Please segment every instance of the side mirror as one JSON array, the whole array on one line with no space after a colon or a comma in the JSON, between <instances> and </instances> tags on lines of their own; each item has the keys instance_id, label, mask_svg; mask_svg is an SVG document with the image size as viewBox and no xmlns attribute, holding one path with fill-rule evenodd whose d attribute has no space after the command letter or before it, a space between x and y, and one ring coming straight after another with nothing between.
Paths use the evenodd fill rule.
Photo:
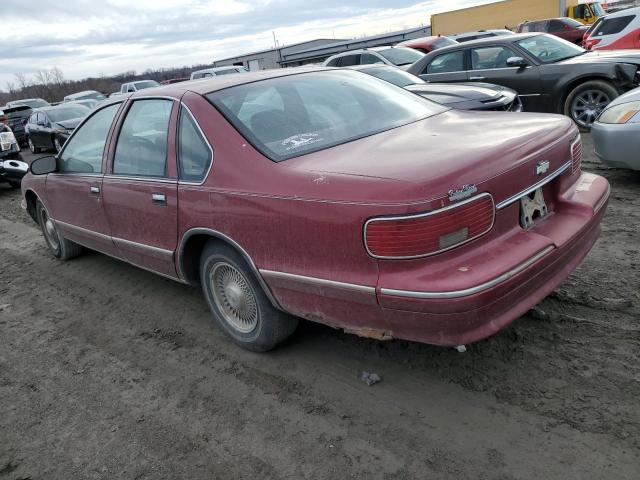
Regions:
<instances>
[{"instance_id":1,"label":"side mirror","mask_svg":"<svg viewBox=\"0 0 640 480\"><path fill-rule=\"evenodd\" d=\"M527 62L524 58L520 57L509 57L506 62L507 67L524 67L529 66Z\"/></svg>"},{"instance_id":2,"label":"side mirror","mask_svg":"<svg viewBox=\"0 0 640 480\"><path fill-rule=\"evenodd\" d=\"M55 156L44 156L46 157L41 157L33 161L30 166L30 170L33 175L42 175L52 173L57 170L57 161Z\"/></svg>"}]
</instances>

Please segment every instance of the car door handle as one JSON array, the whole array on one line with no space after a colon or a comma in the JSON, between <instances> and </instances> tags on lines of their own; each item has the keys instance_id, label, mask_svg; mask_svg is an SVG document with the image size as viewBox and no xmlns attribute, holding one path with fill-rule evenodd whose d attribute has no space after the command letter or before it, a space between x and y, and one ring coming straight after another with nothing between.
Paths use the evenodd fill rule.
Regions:
<instances>
[{"instance_id":1,"label":"car door handle","mask_svg":"<svg viewBox=\"0 0 640 480\"><path fill-rule=\"evenodd\" d=\"M166 195L161 193L153 193L152 196L152 202L155 204L166 204Z\"/></svg>"},{"instance_id":2,"label":"car door handle","mask_svg":"<svg viewBox=\"0 0 640 480\"><path fill-rule=\"evenodd\" d=\"M469 80L474 81L485 80L485 77L479 76L473 76L475 77L470 77Z\"/></svg>"},{"instance_id":3,"label":"car door handle","mask_svg":"<svg viewBox=\"0 0 640 480\"><path fill-rule=\"evenodd\" d=\"M99 195L100 193L100 188L96 186L90 186L90 193L93 195Z\"/></svg>"}]
</instances>

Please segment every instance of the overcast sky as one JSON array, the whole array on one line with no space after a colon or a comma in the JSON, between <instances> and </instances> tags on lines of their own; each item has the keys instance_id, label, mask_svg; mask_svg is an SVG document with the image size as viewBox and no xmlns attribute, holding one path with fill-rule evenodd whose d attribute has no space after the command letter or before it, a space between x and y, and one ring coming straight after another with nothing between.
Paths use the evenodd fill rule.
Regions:
<instances>
[{"instance_id":1,"label":"overcast sky","mask_svg":"<svg viewBox=\"0 0 640 480\"><path fill-rule=\"evenodd\" d=\"M0 0L0 89L5 90L7 81L14 81L14 73L30 75L40 69L60 68L67 79L78 79L90 76L109 75L131 70L142 72L146 69L210 63L214 60L262 49L273 47L273 30L280 44L289 44L319 38L347 38L381 33L428 24L431 13L485 3L489 0L331 0L59 0Z\"/></svg>"}]
</instances>

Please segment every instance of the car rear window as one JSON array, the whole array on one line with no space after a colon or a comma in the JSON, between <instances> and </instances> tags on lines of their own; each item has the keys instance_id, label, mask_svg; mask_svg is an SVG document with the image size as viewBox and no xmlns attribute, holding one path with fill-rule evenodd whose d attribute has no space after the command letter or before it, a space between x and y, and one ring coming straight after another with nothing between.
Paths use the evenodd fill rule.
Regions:
<instances>
[{"instance_id":1,"label":"car rear window","mask_svg":"<svg viewBox=\"0 0 640 480\"><path fill-rule=\"evenodd\" d=\"M419 60L426 55L414 49L403 47L399 47L397 48L392 48L385 50L381 50L377 52L388 60L395 65L408 65L413 63Z\"/></svg>"},{"instance_id":2,"label":"car rear window","mask_svg":"<svg viewBox=\"0 0 640 480\"><path fill-rule=\"evenodd\" d=\"M47 111L47 114L52 122L58 122L78 118L82 118L88 115L90 110L84 106L71 106L67 107L63 107L52 109Z\"/></svg>"},{"instance_id":3,"label":"car rear window","mask_svg":"<svg viewBox=\"0 0 640 480\"><path fill-rule=\"evenodd\" d=\"M273 161L282 161L375 134L413 122L444 111L444 107L419 97L407 91L359 72L342 70L306 73L265 80L236 86L211 93L206 96L248 141Z\"/></svg>"},{"instance_id":4,"label":"car rear window","mask_svg":"<svg viewBox=\"0 0 640 480\"><path fill-rule=\"evenodd\" d=\"M632 22L636 15L629 15L615 18L604 18L593 31L592 36L596 37L606 35L618 34L628 26Z\"/></svg>"}]
</instances>

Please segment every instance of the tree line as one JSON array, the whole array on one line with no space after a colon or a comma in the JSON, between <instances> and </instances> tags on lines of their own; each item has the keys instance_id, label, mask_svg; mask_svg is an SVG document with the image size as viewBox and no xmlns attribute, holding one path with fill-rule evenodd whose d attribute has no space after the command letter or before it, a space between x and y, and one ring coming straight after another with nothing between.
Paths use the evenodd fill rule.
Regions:
<instances>
[{"instance_id":1,"label":"tree line","mask_svg":"<svg viewBox=\"0 0 640 480\"><path fill-rule=\"evenodd\" d=\"M14 75L14 80L7 83L5 92L0 90L0 106L9 101L27 98L41 98L51 103L61 101L67 95L86 90L96 90L106 95L119 90L122 83L146 79L154 80L160 82L174 78L188 78L193 70L211 67L211 65L198 65L190 67L186 66L176 68L148 69L138 75L135 71L130 71L111 76L92 77L79 80L66 80L61 70L56 67L49 70L39 70L31 76L18 73Z\"/></svg>"}]
</instances>

